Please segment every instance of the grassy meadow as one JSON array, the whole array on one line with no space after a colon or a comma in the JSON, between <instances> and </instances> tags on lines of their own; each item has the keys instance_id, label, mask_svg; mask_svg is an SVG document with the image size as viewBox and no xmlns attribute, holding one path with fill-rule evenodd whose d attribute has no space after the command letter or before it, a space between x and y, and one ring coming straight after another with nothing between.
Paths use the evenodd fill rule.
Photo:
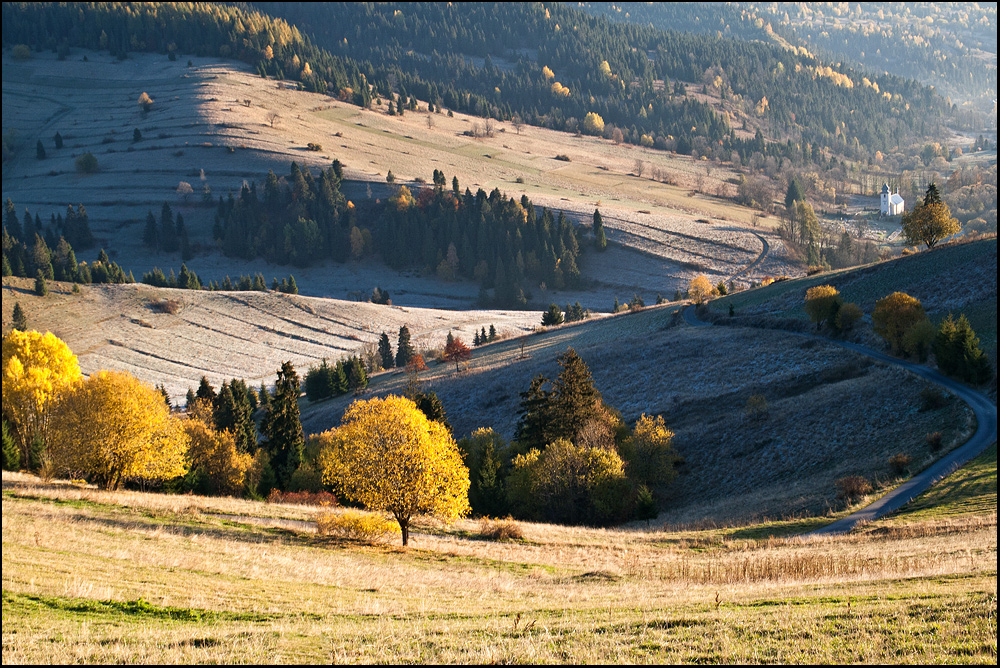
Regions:
<instances>
[{"instance_id":1,"label":"grassy meadow","mask_svg":"<svg viewBox=\"0 0 1000 668\"><path fill-rule=\"evenodd\" d=\"M26 474L3 473L3 662L318 662L829 663L991 663L996 661L996 450L974 494L966 484L945 492L951 505L992 490L993 506L961 514L923 511L875 523L855 534L836 538L795 537L784 524L702 529L651 530L639 525L611 530L521 524L524 538L501 543L478 539L478 522L467 520L448 526L425 520L417 530L412 548L335 541L312 531L252 525L251 518L307 519L319 509L234 500L98 490L63 482L45 482ZM238 521L213 516L221 512L244 516Z\"/></svg>"}]
</instances>

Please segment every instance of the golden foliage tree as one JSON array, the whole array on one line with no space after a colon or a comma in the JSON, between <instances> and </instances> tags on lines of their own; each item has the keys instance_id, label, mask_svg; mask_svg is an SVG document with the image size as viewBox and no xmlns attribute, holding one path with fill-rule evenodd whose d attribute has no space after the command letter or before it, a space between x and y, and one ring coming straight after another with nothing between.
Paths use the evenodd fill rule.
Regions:
<instances>
[{"instance_id":1,"label":"golden foliage tree","mask_svg":"<svg viewBox=\"0 0 1000 668\"><path fill-rule=\"evenodd\" d=\"M101 489L115 489L126 479L164 480L186 474L185 458L188 447L188 440L180 421L172 416L161 395L156 389L123 372L101 371L79 384L61 399L53 415L51 446L52 462L57 470L89 476Z\"/></svg>"},{"instance_id":2,"label":"golden foliage tree","mask_svg":"<svg viewBox=\"0 0 1000 668\"><path fill-rule=\"evenodd\" d=\"M187 466L191 471L202 470L212 488L217 493L228 495L241 495L247 474L254 460L252 454L239 452L234 435L229 431L217 431L200 419L189 419L184 422L184 431L188 439Z\"/></svg>"},{"instance_id":3,"label":"golden foliage tree","mask_svg":"<svg viewBox=\"0 0 1000 668\"><path fill-rule=\"evenodd\" d=\"M598 135L603 134L605 127L605 123L602 117L598 114L594 112L588 112L584 118L583 125L583 129L587 134Z\"/></svg>"},{"instance_id":4,"label":"golden foliage tree","mask_svg":"<svg viewBox=\"0 0 1000 668\"><path fill-rule=\"evenodd\" d=\"M715 293L715 288L705 274L699 274L689 283L688 296L697 305L701 305L710 297Z\"/></svg>"},{"instance_id":5,"label":"golden foliage tree","mask_svg":"<svg viewBox=\"0 0 1000 668\"><path fill-rule=\"evenodd\" d=\"M76 358L65 343L50 333L43 334L33 331L14 331L6 334L2 342L2 396L3 410L14 423L22 465L30 466L29 458L32 443L38 440L46 444L52 404L81 378L81 372Z\"/></svg>"},{"instance_id":6,"label":"golden foliage tree","mask_svg":"<svg viewBox=\"0 0 1000 668\"><path fill-rule=\"evenodd\" d=\"M668 429L662 416L648 416L643 414L637 422L631 436L622 444L621 454L628 461L628 476L638 483L653 486L666 485L674 479L677 456L673 448L674 433Z\"/></svg>"},{"instance_id":7,"label":"golden foliage tree","mask_svg":"<svg viewBox=\"0 0 1000 668\"><path fill-rule=\"evenodd\" d=\"M927 318L919 300L903 292L895 292L876 302L872 315L873 327L875 332L881 336L889 343L894 354L904 350L904 340L909 330Z\"/></svg>"},{"instance_id":8,"label":"golden foliage tree","mask_svg":"<svg viewBox=\"0 0 1000 668\"><path fill-rule=\"evenodd\" d=\"M929 249L940 241L961 231L961 225L958 220L952 217L949 207L941 199L935 184L931 183L928 187L923 201L919 201L912 211L903 214L902 220L902 229L908 243L913 244L923 243Z\"/></svg>"},{"instance_id":9,"label":"golden foliage tree","mask_svg":"<svg viewBox=\"0 0 1000 668\"><path fill-rule=\"evenodd\" d=\"M468 470L463 463L459 450L449 431L441 423L428 420L412 400L390 394L389 397L355 401L345 412L341 426L322 434L323 450L320 460L323 470L323 481L336 487L346 496L373 510L388 511L400 525L403 546L408 544L410 522L416 514L429 514L449 518L461 517L469 512L468 492L470 484Z\"/></svg>"},{"instance_id":10,"label":"golden foliage tree","mask_svg":"<svg viewBox=\"0 0 1000 668\"><path fill-rule=\"evenodd\" d=\"M836 324L836 318L843 301L837 289L829 285L822 285L809 288L806 293L804 307L812 322L816 323L818 329L826 321L832 326Z\"/></svg>"}]
</instances>

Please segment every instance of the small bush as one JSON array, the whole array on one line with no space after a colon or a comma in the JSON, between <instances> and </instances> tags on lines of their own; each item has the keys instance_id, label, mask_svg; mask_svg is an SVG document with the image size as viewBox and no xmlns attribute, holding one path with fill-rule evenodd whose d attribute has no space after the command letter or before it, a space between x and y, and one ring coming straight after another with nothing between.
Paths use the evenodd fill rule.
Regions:
<instances>
[{"instance_id":1,"label":"small bush","mask_svg":"<svg viewBox=\"0 0 1000 668\"><path fill-rule=\"evenodd\" d=\"M300 505L329 506L337 506L337 501L336 496L327 491L311 492L306 491L298 492L283 492L273 488L267 498L267 503L282 503Z\"/></svg>"},{"instance_id":2,"label":"small bush","mask_svg":"<svg viewBox=\"0 0 1000 668\"><path fill-rule=\"evenodd\" d=\"M77 171L84 174L92 174L99 171L99 166L96 158L92 153L88 152L77 157L75 161L75 166Z\"/></svg>"},{"instance_id":3,"label":"small bush","mask_svg":"<svg viewBox=\"0 0 1000 668\"><path fill-rule=\"evenodd\" d=\"M342 513L326 512L316 516L318 535L369 543L383 542L401 533L398 524L379 515L366 513L355 510L347 510Z\"/></svg>"},{"instance_id":4,"label":"small bush","mask_svg":"<svg viewBox=\"0 0 1000 668\"><path fill-rule=\"evenodd\" d=\"M181 301L174 299L158 299L151 302L151 306L152 310L163 313L174 315L178 313L181 306Z\"/></svg>"},{"instance_id":5,"label":"small bush","mask_svg":"<svg viewBox=\"0 0 1000 668\"><path fill-rule=\"evenodd\" d=\"M920 408L920 412L925 412L939 409L947 405L948 401L948 396L943 392L937 388L932 386L928 386L921 390L920 395L921 404Z\"/></svg>"},{"instance_id":6,"label":"small bush","mask_svg":"<svg viewBox=\"0 0 1000 668\"><path fill-rule=\"evenodd\" d=\"M765 395L757 393L750 396L747 401L745 409L747 417L753 420L763 420L767 418L769 414L769 408Z\"/></svg>"},{"instance_id":7,"label":"small bush","mask_svg":"<svg viewBox=\"0 0 1000 668\"><path fill-rule=\"evenodd\" d=\"M936 452L940 450L942 446L943 438L941 432L937 431L926 435L925 439L929 449L933 452Z\"/></svg>"},{"instance_id":8,"label":"small bush","mask_svg":"<svg viewBox=\"0 0 1000 668\"><path fill-rule=\"evenodd\" d=\"M311 142L307 144L307 150L317 152L322 150L322 148L321 144Z\"/></svg>"},{"instance_id":9,"label":"small bush","mask_svg":"<svg viewBox=\"0 0 1000 668\"><path fill-rule=\"evenodd\" d=\"M523 176L518 176L517 178L516 176L515 182L519 184L524 184L525 182L525 180Z\"/></svg>"},{"instance_id":10,"label":"small bush","mask_svg":"<svg viewBox=\"0 0 1000 668\"><path fill-rule=\"evenodd\" d=\"M509 516L504 519L493 519L486 517L481 519L478 535L481 539L496 541L519 540L523 539L523 533L519 524Z\"/></svg>"},{"instance_id":11,"label":"small bush","mask_svg":"<svg viewBox=\"0 0 1000 668\"><path fill-rule=\"evenodd\" d=\"M571 160L569 156L564 154L557 154L554 159L561 161L570 162Z\"/></svg>"},{"instance_id":12,"label":"small bush","mask_svg":"<svg viewBox=\"0 0 1000 668\"><path fill-rule=\"evenodd\" d=\"M851 501L870 493L872 489L871 485L868 480L861 476L846 476L835 481L835 485L838 491L838 498Z\"/></svg>"},{"instance_id":13,"label":"small bush","mask_svg":"<svg viewBox=\"0 0 1000 668\"><path fill-rule=\"evenodd\" d=\"M892 470L898 475L904 475L912 462L912 458L910 455L903 453L898 453L889 458L888 463Z\"/></svg>"}]
</instances>

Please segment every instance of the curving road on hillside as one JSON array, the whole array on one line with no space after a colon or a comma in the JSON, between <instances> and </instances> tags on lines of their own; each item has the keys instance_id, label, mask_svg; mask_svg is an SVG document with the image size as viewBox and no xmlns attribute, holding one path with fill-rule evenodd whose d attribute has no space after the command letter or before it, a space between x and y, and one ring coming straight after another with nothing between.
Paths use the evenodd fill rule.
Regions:
<instances>
[{"instance_id":1,"label":"curving road on hillside","mask_svg":"<svg viewBox=\"0 0 1000 668\"><path fill-rule=\"evenodd\" d=\"M867 506L849 515L807 535L829 535L847 533L860 523L875 520L897 510L914 498L977 456L997 440L997 407L985 395L927 367L896 358L861 345L798 332L785 332L806 338L817 338L881 362L898 366L944 388L964 401L973 409L977 422L977 430L966 443L950 452L927 468ZM693 306L689 306L683 310L684 319L690 326L705 327L712 324L698 319Z\"/></svg>"}]
</instances>

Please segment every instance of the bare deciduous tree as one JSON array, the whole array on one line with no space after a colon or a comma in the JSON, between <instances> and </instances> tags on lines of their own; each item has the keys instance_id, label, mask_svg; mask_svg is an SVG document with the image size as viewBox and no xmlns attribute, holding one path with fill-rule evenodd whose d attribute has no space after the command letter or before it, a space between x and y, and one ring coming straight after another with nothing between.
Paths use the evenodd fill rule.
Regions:
<instances>
[{"instance_id":1,"label":"bare deciduous tree","mask_svg":"<svg viewBox=\"0 0 1000 668\"><path fill-rule=\"evenodd\" d=\"M274 111L270 111L267 115L267 120L269 121L270 127L274 127L275 122L281 118L279 114Z\"/></svg>"}]
</instances>

